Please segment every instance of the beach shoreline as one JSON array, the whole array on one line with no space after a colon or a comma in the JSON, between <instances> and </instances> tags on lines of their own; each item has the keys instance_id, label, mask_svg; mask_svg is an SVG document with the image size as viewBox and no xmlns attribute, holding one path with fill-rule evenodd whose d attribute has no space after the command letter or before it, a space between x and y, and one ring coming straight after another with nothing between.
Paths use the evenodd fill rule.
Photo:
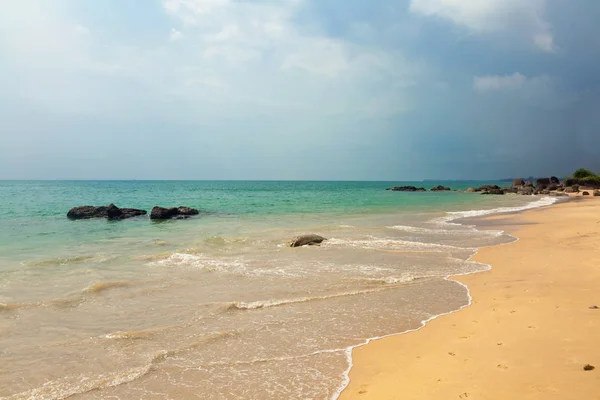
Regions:
<instances>
[{"instance_id":1,"label":"beach shoreline","mask_svg":"<svg viewBox=\"0 0 600 400\"><path fill-rule=\"evenodd\" d=\"M600 201L591 197L582 201L562 202L552 206L530 209L525 212L495 214L462 220L461 223L474 223L480 229L500 229L517 239L504 245L479 248L470 260L491 265L492 269L485 272L447 278L466 287L469 293L469 304L455 311L433 317L417 329L370 340L367 344L353 348L349 359L351 366L348 381L339 399L372 399L475 398L479 399L514 398L582 398L600 392L600 378L597 371L583 371L586 364L600 366L600 350L595 349L591 338L600 335L600 311L590 308L600 302L598 295L589 294L589 306L577 310L576 316L566 315L564 319L573 319L572 325L584 325L586 329L574 335L554 314L562 315L561 305L547 306L556 299L571 304L573 296L583 302L583 298L563 293L567 285L580 284L580 291L587 293L600 285L600 268L593 267L600 257L594 249L598 224L592 217L600 212ZM584 273L588 279L559 279L565 276L574 278L564 266L569 259L585 267ZM562 335L566 337L563 341L574 344L560 356L546 356L551 351L543 351L544 344L556 349ZM577 249L561 246L563 236L572 239L581 235ZM512 276L518 276L520 294L512 285L499 287ZM553 281L551 294L533 289ZM529 270L515 270L515 260L530 266ZM502 304L499 295L511 299L510 304ZM539 368L550 362L553 368ZM512 309L501 315L507 306ZM540 345L529 347L531 341ZM552 267L545 270L539 264Z\"/></svg>"}]
</instances>

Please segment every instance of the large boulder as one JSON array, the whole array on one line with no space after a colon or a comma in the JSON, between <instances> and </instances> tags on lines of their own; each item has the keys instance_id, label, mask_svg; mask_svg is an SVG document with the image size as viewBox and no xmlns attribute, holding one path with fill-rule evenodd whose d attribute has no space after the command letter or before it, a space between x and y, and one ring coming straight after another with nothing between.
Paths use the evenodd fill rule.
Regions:
<instances>
[{"instance_id":1,"label":"large boulder","mask_svg":"<svg viewBox=\"0 0 600 400\"><path fill-rule=\"evenodd\" d=\"M290 247L299 247L309 245L316 245L321 243L327 239L321 236L313 234L308 234L310 235L305 235L299 236L293 239L289 244Z\"/></svg>"},{"instance_id":2,"label":"large boulder","mask_svg":"<svg viewBox=\"0 0 600 400\"><path fill-rule=\"evenodd\" d=\"M388 190L393 191L397 191L416 192L424 192L427 190L424 188L418 188L414 186L400 186L398 187L394 187L386 189Z\"/></svg>"},{"instance_id":3,"label":"large boulder","mask_svg":"<svg viewBox=\"0 0 600 400\"><path fill-rule=\"evenodd\" d=\"M551 182L550 178L537 178L535 186L538 191L540 191L546 189L547 189Z\"/></svg>"},{"instance_id":4,"label":"large boulder","mask_svg":"<svg viewBox=\"0 0 600 400\"><path fill-rule=\"evenodd\" d=\"M74 220L101 218L107 218L111 220L120 220L139 216L146 215L147 211L143 210L126 208L119 208L113 204L108 205L110 206L81 206L72 208L67 214L67 217Z\"/></svg>"},{"instance_id":5,"label":"large boulder","mask_svg":"<svg viewBox=\"0 0 600 400\"><path fill-rule=\"evenodd\" d=\"M594 190L593 192L593 196L597 197L600 196L600 190Z\"/></svg>"},{"instance_id":6,"label":"large boulder","mask_svg":"<svg viewBox=\"0 0 600 400\"><path fill-rule=\"evenodd\" d=\"M514 179L512 183L512 187L520 187L525 185L525 181L521 178L517 178L519 179Z\"/></svg>"},{"instance_id":7,"label":"large boulder","mask_svg":"<svg viewBox=\"0 0 600 400\"><path fill-rule=\"evenodd\" d=\"M447 187L445 187L441 185L438 185L430 189L430 191L451 191L451 189Z\"/></svg>"},{"instance_id":8,"label":"large boulder","mask_svg":"<svg viewBox=\"0 0 600 400\"><path fill-rule=\"evenodd\" d=\"M557 177L553 176L551 177L550 178L550 183L553 184L559 185L560 184L560 180Z\"/></svg>"},{"instance_id":9,"label":"large boulder","mask_svg":"<svg viewBox=\"0 0 600 400\"><path fill-rule=\"evenodd\" d=\"M171 208L167 208L156 206L151 210L150 218L153 220L181 219L185 219L195 215L199 215L199 210L188 207L183 206Z\"/></svg>"}]
</instances>

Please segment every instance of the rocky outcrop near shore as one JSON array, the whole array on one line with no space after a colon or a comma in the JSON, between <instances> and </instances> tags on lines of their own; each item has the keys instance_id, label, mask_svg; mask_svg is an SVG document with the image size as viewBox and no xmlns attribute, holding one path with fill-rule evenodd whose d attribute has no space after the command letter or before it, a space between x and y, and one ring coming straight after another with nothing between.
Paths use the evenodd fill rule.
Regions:
<instances>
[{"instance_id":1,"label":"rocky outcrop near shore","mask_svg":"<svg viewBox=\"0 0 600 400\"><path fill-rule=\"evenodd\" d=\"M289 247L300 247L308 245L315 245L320 244L328 239L321 236L313 234L308 234L310 235L305 235L299 236L295 238L289 243Z\"/></svg>"},{"instance_id":2,"label":"rocky outcrop near shore","mask_svg":"<svg viewBox=\"0 0 600 400\"><path fill-rule=\"evenodd\" d=\"M68 211L67 216L69 219L76 220L102 218L106 218L110 220L120 220L146 215L147 211L138 209L126 208L120 208L111 203L109 206L81 206L75 207Z\"/></svg>"},{"instance_id":3,"label":"rocky outcrop near shore","mask_svg":"<svg viewBox=\"0 0 600 400\"><path fill-rule=\"evenodd\" d=\"M400 187L396 187L388 188L387 190L391 191L395 191L414 192L425 192L426 190L424 187L418 188L414 186L398 186Z\"/></svg>"},{"instance_id":4,"label":"rocky outcrop near shore","mask_svg":"<svg viewBox=\"0 0 600 400\"><path fill-rule=\"evenodd\" d=\"M451 191L451 189L447 187L445 187L441 185L438 185L430 189L430 191Z\"/></svg>"},{"instance_id":5,"label":"rocky outcrop near shore","mask_svg":"<svg viewBox=\"0 0 600 400\"><path fill-rule=\"evenodd\" d=\"M188 207L182 206L171 208L167 208L156 206L151 210L150 219L155 220L181 219L186 219L199 214L199 210Z\"/></svg>"}]
</instances>

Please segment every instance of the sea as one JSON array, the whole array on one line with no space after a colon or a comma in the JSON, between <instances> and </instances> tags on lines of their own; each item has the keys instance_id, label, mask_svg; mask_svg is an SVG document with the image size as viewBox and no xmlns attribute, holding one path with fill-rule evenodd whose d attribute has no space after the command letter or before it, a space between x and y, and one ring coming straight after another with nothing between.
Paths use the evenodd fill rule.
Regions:
<instances>
[{"instance_id":1,"label":"sea","mask_svg":"<svg viewBox=\"0 0 600 400\"><path fill-rule=\"evenodd\" d=\"M0 399L336 399L349 381L353 349L373 339L416 330L435 317L461 309L471 303L467 286L446 278L488 270L491 266L469 260L479 248L512 242L517 239L494 229L479 229L462 218L548 206L556 199L538 196L484 196L460 191L468 187L497 182L376 182L224 181L0 181ZM110 205L150 210L154 206L191 206L202 212L192 219L155 222L145 216L122 221L92 220L71 221L65 215L70 208L81 205ZM289 249L286 243L299 234L318 234L329 239L321 245ZM389 186L408 185L432 187L440 183L459 191L410 193L386 191Z\"/></svg>"}]
</instances>

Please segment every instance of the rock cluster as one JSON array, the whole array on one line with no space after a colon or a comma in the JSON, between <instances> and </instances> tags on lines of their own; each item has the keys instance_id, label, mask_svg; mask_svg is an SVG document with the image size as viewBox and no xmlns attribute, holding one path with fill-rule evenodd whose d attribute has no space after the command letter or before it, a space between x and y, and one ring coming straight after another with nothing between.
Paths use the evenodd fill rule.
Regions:
<instances>
[{"instance_id":1,"label":"rock cluster","mask_svg":"<svg viewBox=\"0 0 600 400\"><path fill-rule=\"evenodd\" d=\"M155 220L180 219L186 219L199 214L199 210L191 208L182 206L173 208L167 208L156 206L151 210L150 219Z\"/></svg>"},{"instance_id":2,"label":"rock cluster","mask_svg":"<svg viewBox=\"0 0 600 400\"><path fill-rule=\"evenodd\" d=\"M69 219L76 220L101 218L105 218L109 220L121 220L146 215L146 210L127 208L120 208L113 204L107 206L81 206L75 207L68 211L67 216ZM175 219L184 219L194 215L198 215L199 211L195 209L187 207L168 208L154 207L151 213L150 218L154 220Z\"/></svg>"},{"instance_id":3,"label":"rock cluster","mask_svg":"<svg viewBox=\"0 0 600 400\"><path fill-rule=\"evenodd\" d=\"M451 191L451 189L447 187L445 187L441 185L438 185L430 189L430 191Z\"/></svg>"},{"instance_id":4,"label":"rock cluster","mask_svg":"<svg viewBox=\"0 0 600 400\"><path fill-rule=\"evenodd\" d=\"M418 188L414 186L398 186L400 187L396 187L388 188L387 190L392 191L396 191L415 192L425 192L426 190L424 187Z\"/></svg>"},{"instance_id":5,"label":"rock cluster","mask_svg":"<svg viewBox=\"0 0 600 400\"><path fill-rule=\"evenodd\" d=\"M74 220L101 218L106 218L110 220L120 220L139 216L146 215L147 211L138 209L124 208L120 208L111 203L109 206L83 206L75 207L68 211L67 217Z\"/></svg>"}]
</instances>

